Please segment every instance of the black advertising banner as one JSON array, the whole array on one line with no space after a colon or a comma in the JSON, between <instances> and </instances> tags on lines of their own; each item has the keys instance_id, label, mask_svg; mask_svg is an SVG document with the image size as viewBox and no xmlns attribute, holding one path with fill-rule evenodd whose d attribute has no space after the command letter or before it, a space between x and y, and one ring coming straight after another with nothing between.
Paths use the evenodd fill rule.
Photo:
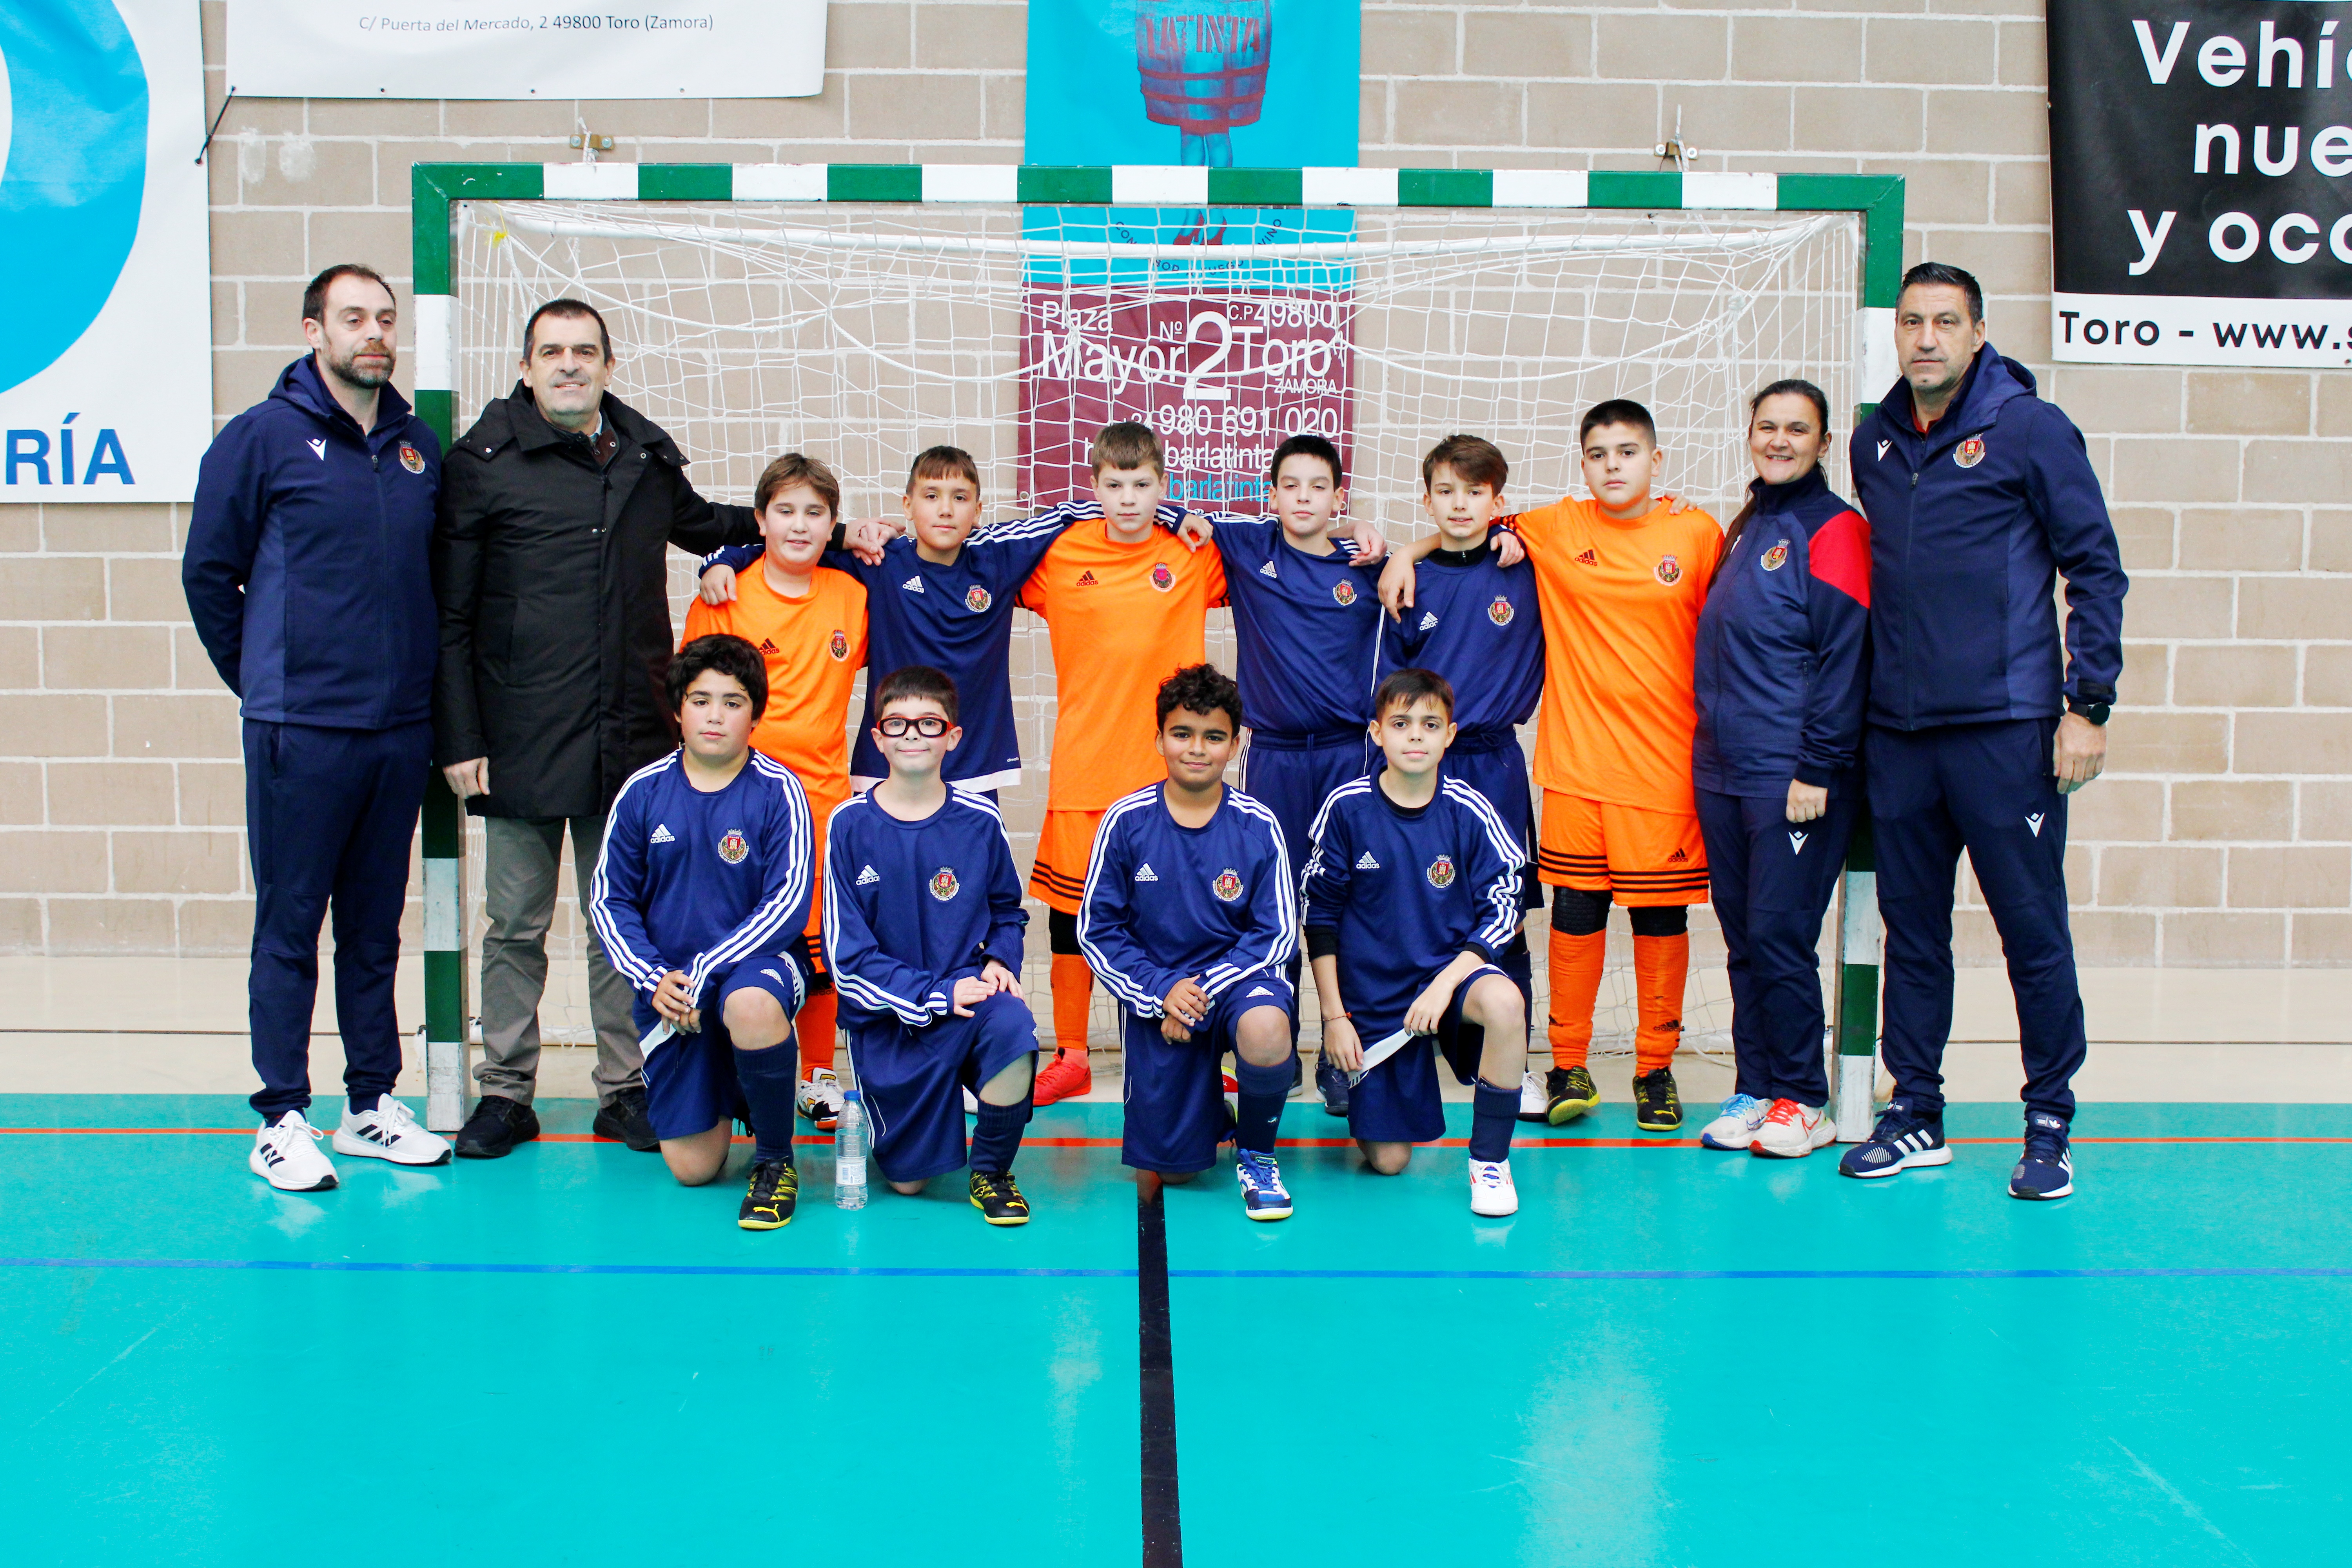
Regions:
<instances>
[{"instance_id":1,"label":"black advertising banner","mask_svg":"<svg viewBox=\"0 0 2352 1568\"><path fill-rule=\"evenodd\" d=\"M2053 272L2052 343L2058 361L2316 368L2352 364L2352 5L2251 0L2048 0Z\"/></svg>"}]
</instances>

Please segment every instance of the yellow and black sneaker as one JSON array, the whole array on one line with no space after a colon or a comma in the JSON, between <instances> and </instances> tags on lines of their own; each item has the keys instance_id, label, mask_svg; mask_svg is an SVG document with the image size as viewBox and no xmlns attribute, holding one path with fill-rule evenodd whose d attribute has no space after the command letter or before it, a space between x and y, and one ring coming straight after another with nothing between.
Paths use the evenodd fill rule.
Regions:
<instances>
[{"instance_id":1,"label":"yellow and black sneaker","mask_svg":"<svg viewBox=\"0 0 2352 1568\"><path fill-rule=\"evenodd\" d=\"M796 1168L787 1160L779 1159L760 1162L752 1168L739 1214L739 1226L748 1230L773 1230L790 1224L797 1204L798 1178Z\"/></svg>"},{"instance_id":2,"label":"yellow and black sneaker","mask_svg":"<svg viewBox=\"0 0 2352 1568\"><path fill-rule=\"evenodd\" d=\"M1030 1217L1028 1205L1011 1172L991 1173L974 1171L970 1173L969 1189L971 1205L980 1210L988 1224L1000 1226L1026 1225Z\"/></svg>"},{"instance_id":3,"label":"yellow and black sneaker","mask_svg":"<svg viewBox=\"0 0 2352 1568\"><path fill-rule=\"evenodd\" d=\"M1559 1126L1598 1109L1600 1096L1587 1067L1579 1066L1571 1068L1554 1068L1547 1071L1544 1087L1547 1097L1546 1121L1551 1125Z\"/></svg>"},{"instance_id":4,"label":"yellow and black sneaker","mask_svg":"<svg viewBox=\"0 0 2352 1568\"><path fill-rule=\"evenodd\" d=\"M1678 1130L1682 1123L1682 1109L1677 1088L1670 1068L1662 1068L1636 1077L1633 1081L1636 1126L1644 1131L1663 1131Z\"/></svg>"}]
</instances>

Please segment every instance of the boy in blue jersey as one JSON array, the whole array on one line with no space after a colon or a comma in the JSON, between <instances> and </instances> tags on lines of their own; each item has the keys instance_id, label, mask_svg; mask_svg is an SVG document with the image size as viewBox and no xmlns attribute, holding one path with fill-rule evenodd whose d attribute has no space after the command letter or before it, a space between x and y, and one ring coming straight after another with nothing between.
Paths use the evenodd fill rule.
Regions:
<instances>
[{"instance_id":1,"label":"boy in blue jersey","mask_svg":"<svg viewBox=\"0 0 2352 1568\"><path fill-rule=\"evenodd\" d=\"M1002 817L985 794L945 782L944 764L961 741L956 687L941 670L909 666L877 684L873 742L888 761L889 776L835 812L828 833L824 930L827 963L841 995L856 1078L869 1116L876 1160L893 1190L911 1196L931 1177L965 1164L962 1090L978 1096L968 1184L971 1201L991 1226L1025 1225L1030 1212L1010 1170L1032 1109L1036 1026L1018 980L1027 917Z\"/></svg>"},{"instance_id":2,"label":"boy in blue jersey","mask_svg":"<svg viewBox=\"0 0 2352 1568\"><path fill-rule=\"evenodd\" d=\"M1158 746L1168 779L1123 797L1107 811L1095 837L1078 922L1078 942L1088 963L1122 1005L1126 1064L1123 1163L1179 1184L1213 1164L1228 1126L1219 1068L1222 1054L1233 1051L1239 1090L1236 1173L1247 1217L1265 1222L1288 1217L1293 1207L1274 1154L1282 1109L1293 1081L1295 991L1281 971L1297 945L1288 854L1280 826L1265 805L1222 783L1239 742L1241 695L1232 680L1207 664L1180 669L1157 693Z\"/></svg>"},{"instance_id":3,"label":"boy in blue jersey","mask_svg":"<svg viewBox=\"0 0 2352 1568\"><path fill-rule=\"evenodd\" d=\"M807 995L801 934L811 899L812 819L802 784L786 766L751 750L749 738L768 700L763 656L742 638L717 634L688 642L669 664L666 686L683 733L681 749L630 775L614 803L593 885L592 915L609 958L636 990L636 1026L645 1036L647 1111L669 1170L683 1185L706 1185L724 1170L734 1120L749 1121L756 1150L738 1225L755 1231L780 1228L793 1219L798 1186L791 1149L796 1073L791 1021Z\"/></svg>"},{"instance_id":4,"label":"boy in blue jersey","mask_svg":"<svg viewBox=\"0 0 2352 1568\"><path fill-rule=\"evenodd\" d=\"M1507 1157L1526 1060L1525 994L1496 963L1521 921L1520 874L1527 854L1490 803L1467 784L1444 775L1443 763L1454 733L1453 689L1441 676L1408 668L1386 679L1375 695L1375 737L1387 760L1384 771L1336 790L1319 814L1306 874L1304 926L1324 1019L1325 1052L1353 1077L1349 1124L1371 1170L1391 1175L1406 1168L1413 1143L1439 1139L1445 1129L1433 1058L1441 1050L1459 1079L1475 1084L1469 1163L1472 1210L1482 1216L1507 1216L1518 1206Z\"/></svg>"},{"instance_id":5,"label":"boy in blue jersey","mask_svg":"<svg viewBox=\"0 0 2352 1568\"><path fill-rule=\"evenodd\" d=\"M1511 552L1511 563L1491 547L1493 523L1503 511L1508 464L1497 447L1480 437L1456 434L1437 442L1422 462L1425 509L1437 528L1438 544L1415 568L1413 600L1400 621L1383 621L1379 663L1381 679L1404 668L1420 668L1444 678L1457 693L1456 733L1443 760L1443 774L1471 785L1493 805L1531 864L1537 839L1528 762L1515 731L1535 713L1544 678L1544 643L1533 567L1518 551ZM1531 958L1523 927L1496 961L1525 995L1531 995ZM1530 1071L1521 1079L1521 1121L1546 1121L1549 1100L1542 1080ZM1522 909L1541 907L1540 884L1528 876L1522 879Z\"/></svg>"}]
</instances>

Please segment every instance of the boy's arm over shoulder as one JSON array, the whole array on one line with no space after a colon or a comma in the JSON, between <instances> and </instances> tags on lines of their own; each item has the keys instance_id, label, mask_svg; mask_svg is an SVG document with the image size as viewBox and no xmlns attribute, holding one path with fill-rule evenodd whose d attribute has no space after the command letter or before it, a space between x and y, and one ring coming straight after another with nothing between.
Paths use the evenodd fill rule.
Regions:
<instances>
[{"instance_id":1,"label":"boy's arm over shoulder","mask_svg":"<svg viewBox=\"0 0 2352 1568\"><path fill-rule=\"evenodd\" d=\"M1277 972L1288 962L1297 946L1297 904L1288 870L1288 855L1280 826L1270 809L1250 801L1249 815L1264 830L1247 895L1251 924L1231 949L1206 968L1200 984L1213 1000L1253 975Z\"/></svg>"},{"instance_id":2,"label":"boy's arm over shoulder","mask_svg":"<svg viewBox=\"0 0 2352 1568\"><path fill-rule=\"evenodd\" d=\"M641 805L647 787L646 771L630 778L607 815L606 831L593 876L590 904L591 918L613 967L636 989L649 993L656 989L662 975L676 967L658 950L644 922L646 830Z\"/></svg>"},{"instance_id":3,"label":"boy's arm over shoulder","mask_svg":"<svg viewBox=\"0 0 2352 1568\"><path fill-rule=\"evenodd\" d=\"M725 566L739 574L761 558L764 552L763 544L728 544L713 550L700 558L697 572L706 571L714 566Z\"/></svg>"},{"instance_id":4,"label":"boy's arm over shoulder","mask_svg":"<svg viewBox=\"0 0 2352 1568\"><path fill-rule=\"evenodd\" d=\"M1144 1017L1161 1016L1163 998L1184 975L1168 970L1147 952L1133 931L1133 858L1121 819L1121 806L1115 805L1104 819L1093 847L1078 918L1077 940L1092 968L1120 1003Z\"/></svg>"},{"instance_id":5,"label":"boy's arm over shoulder","mask_svg":"<svg viewBox=\"0 0 2352 1568\"><path fill-rule=\"evenodd\" d=\"M951 1006L947 978L900 962L883 948L876 933L877 925L892 920L892 903L919 896L920 889L892 888L881 881L857 885L866 862L859 842L860 828L878 809L863 795L839 807L829 821L822 931L827 965L840 995L866 1011L892 1013L911 1026L920 1027L945 1015Z\"/></svg>"},{"instance_id":6,"label":"boy's arm over shoulder","mask_svg":"<svg viewBox=\"0 0 2352 1568\"><path fill-rule=\"evenodd\" d=\"M813 821L803 787L790 771L753 752L745 766L757 771L770 787L762 833L762 887L757 902L742 921L686 966L691 996L698 999L716 973L753 955L777 952L805 921L811 900L814 857Z\"/></svg>"}]
</instances>

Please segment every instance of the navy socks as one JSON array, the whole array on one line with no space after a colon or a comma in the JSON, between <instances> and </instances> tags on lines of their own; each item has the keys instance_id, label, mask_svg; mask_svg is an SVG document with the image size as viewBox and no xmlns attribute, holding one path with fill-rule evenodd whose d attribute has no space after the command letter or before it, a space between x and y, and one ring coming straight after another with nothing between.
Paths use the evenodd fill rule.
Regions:
<instances>
[{"instance_id":1,"label":"navy socks","mask_svg":"<svg viewBox=\"0 0 2352 1568\"><path fill-rule=\"evenodd\" d=\"M782 1160L790 1164L797 1080L797 1054L789 1040L771 1048L748 1050L738 1047L732 1050L736 1074L743 1097L749 1106L755 1142L755 1159L760 1162Z\"/></svg>"},{"instance_id":2,"label":"navy socks","mask_svg":"<svg viewBox=\"0 0 2352 1568\"><path fill-rule=\"evenodd\" d=\"M1235 1140L1239 1148L1260 1153L1273 1153L1280 1120L1294 1079L1291 1057L1271 1066L1254 1065L1236 1053L1234 1073L1238 1088L1238 1123Z\"/></svg>"},{"instance_id":3,"label":"navy socks","mask_svg":"<svg viewBox=\"0 0 2352 1568\"><path fill-rule=\"evenodd\" d=\"M1018 1103L1006 1106L994 1105L983 1100L979 1100L969 1157L970 1170L974 1173L1002 1175L1009 1172L1034 1108L1034 1079L1032 1089Z\"/></svg>"},{"instance_id":4,"label":"navy socks","mask_svg":"<svg viewBox=\"0 0 2352 1568\"><path fill-rule=\"evenodd\" d=\"M1490 1163L1507 1160L1519 1101L1519 1090L1516 1086L1507 1089L1493 1088L1481 1077L1475 1085L1473 1120L1468 1155L1469 1159Z\"/></svg>"}]
</instances>

